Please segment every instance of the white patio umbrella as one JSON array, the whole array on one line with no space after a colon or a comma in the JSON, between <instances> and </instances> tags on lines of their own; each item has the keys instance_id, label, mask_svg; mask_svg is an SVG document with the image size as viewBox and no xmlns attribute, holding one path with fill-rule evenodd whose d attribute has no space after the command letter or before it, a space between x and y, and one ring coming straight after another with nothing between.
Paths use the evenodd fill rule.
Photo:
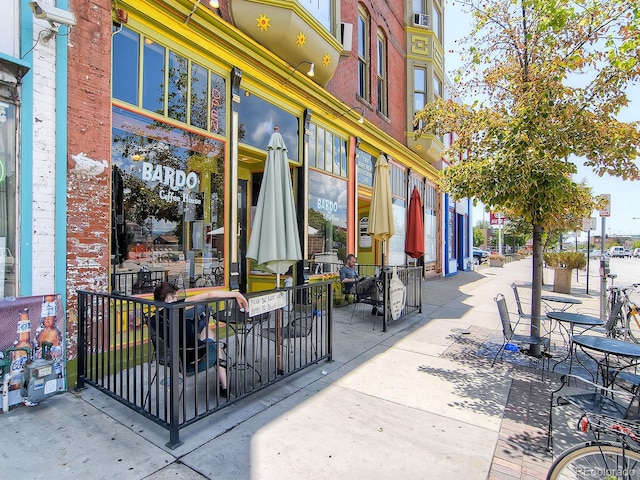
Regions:
<instances>
[{"instance_id":1,"label":"white patio umbrella","mask_svg":"<svg viewBox=\"0 0 640 480\"><path fill-rule=\"evenodd\" d=\"M247 251L247 257L255 260L261 266L265 267L277 275L276 289L280 287L280 275L286 273L290 266L302 258L294 199L286 145L276 125L268 146L265 169L259 194L249 243Z\"/></svg>"},{"instance_id":2,"label":"white patio umbrella","mask_svg":"<svg viewBox=\"0 0 640 480\"><path fill-rule=\"evenodd\" d=\"M285 273L293 263L302 259L289 165L286 146L277 126L276 125L268 146L265 169L259 194L246 257L256 260L258 264L276 273L276 288L280 288L280 275ZM281 312L279 308L276 312L276 345L277 371L282 373L281 358Z\"/></svg>"}]
</instances>

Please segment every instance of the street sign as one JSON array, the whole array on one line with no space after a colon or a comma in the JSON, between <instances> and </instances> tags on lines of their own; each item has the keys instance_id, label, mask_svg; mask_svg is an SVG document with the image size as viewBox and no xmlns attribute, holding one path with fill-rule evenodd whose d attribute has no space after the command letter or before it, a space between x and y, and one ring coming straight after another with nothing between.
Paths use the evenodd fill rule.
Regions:
<instances>
[{"instance_id":1,"label":"street sign","mask_svg":"<svg viewBox=\"0 0 640 480\"><path fill-rule=\"evenodd\" d=\"M583 218L583 222L582 231L587 232L591 230L595 230L596 228L596 220L595 216L590 218Z\"/></svg>"},{"instance_id":2,"label":"street sign","mask_svg":"<svg viewBox=\"0 0 640 480\"><path fill-rule=\"evenodd\" d=\"M505 218L503 214L499 212L490 211L490 225L503 225L505 220Z\"/></svg>"},{"instance_id":3,"label":"street sign","mask_svg":"<svg viewBox=\"0 0 640 480\"><path fill-rule=\"evenodd\" d=\"M600 199L603 203L600 208L599 213L600 217L609 217L610 215L611 203L611 195L609 194L602 194L601 196L600 194Z\"/></svg>"}]
</instances>

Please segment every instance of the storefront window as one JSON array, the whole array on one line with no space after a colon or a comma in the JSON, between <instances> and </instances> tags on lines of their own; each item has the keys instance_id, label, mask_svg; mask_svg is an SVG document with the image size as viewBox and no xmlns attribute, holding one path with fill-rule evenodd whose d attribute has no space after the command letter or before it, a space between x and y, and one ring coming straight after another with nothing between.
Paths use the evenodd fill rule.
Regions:
<instances>
[{"instance_id":1,"label":"storefront window","mask_svg":"<svg viewBox=\"0 0 640 480\"><path fill-rule=\"evenodd\" d=\"M392 198L392 207L394 219L394 224L395 234L389 239L389 256L387 264L390 265L405 265L405 255L404 251L405 247L406 211L406 206L404 201L397 198Z\"/></svg>"},{"instance_id":2,"label":"storefront window","mask_svg":"<svg viewBox=\"0 0 640 480\"><path fill-rule=\"evenodd\" d=\"M219 135L225 135L226 107L226 84L224 78L192 60L182 56L151 39L124 27L113 38L113 97L146 110ZM137 93L141 91L141 101ZM144 45L141 54L140 44Z\"/></svg>"},{"instance_id":3,"label":"storefront window","mask_svg":"<svg viewBox=\"0 0 640 480\"><path fill-rule=\"evenodd\" d=\"M310 260L316 253L327 252L336 252L340 259L345 259L346 253L347 209L346 180L314 170L309 170L309 204L308 217L309 227L308 235Z\"/></svg>"},{"instance_id":4,"label":"storefront window","mask_svg":"<svg viewBox=\"0 0 640 480\"><path fill-rule=\"evenodd\" d=\"M457 236L456 231L456 221L455 204L449 196L449 203L447 223L447 251L449 259L453 259L457 258L456 245L457 244L456 239Z\"/></svg>"},{"instance_id":5,"label":"storefront window","mask_svg":"<svg viewBox=\"0 0 640 480\"><path fill-rule=\"evenodd\" d=\"M436 252L437 242L436 192L434 185L427 184L425 192L424 204L425 216L424 222L425 236L425 253L424 257L425 263L430 262L435 262L437 258Z\"/></svg>"},{"instance_id":6,"label":"storefront window","mask_svg":"<svg viewBox=\"0 0 640 480\"><path fill-rule=\"evenodd\" d=\"M14 104L0 100L0 297L16 296L16 273L17 269L16 260L15 238L16 226L16 140L16 108Z\"/></svg>"},{"instance_id":7,"label":"storefront window","mask_svg":"<svg viewBox=\"0 0 640 480\"><path fill-rule=\"evenodd\" d=\"M138 97L139 45L140 39L139 35L127 29L122 29L122 31L113 37L113 42L114 58L118 57L118 68L114 68L113 73L113 97L134 105L138 105Z\"/></svg>"},{"instance_id":8,"label":"storefront window","mask_svg":"<svg viewBox=\"0 0 640 480\"><path fill-rule=\"evenodd\" d=\"M119 246L119 257L147 268L166 272L170 280L187 286L203 276L209 279L206 284L221 284L224 278L221 254L224 237L223 223L224 201L224 143L114 106L113 113L113 163L122 179L122 210L126 224L125 244ZM121 267L125 268L133 266L125 261Z\"/></svg>"},{"instance_id":9,"label":"storefront window","mask_svg":"<svg viewBox=\"0 0 640 480\"><path fill-rule=\"evenodd\" d=\"M347 155L346 140L319 126L312 124L308 127L310 132L309 139L309 165L344 178L347 176Z\"/></svg>"},{"instance_id":10,"label":"storefront window","mask_svg":"<svg viewBox=\"0 0 640 480\"><path fill-rule=\"evenodd\" d=\"M298 152L299 138L299 121L297 117L249 92L241 91L241 101L238 108L238 112L240 125L239 130L239 142L265 151L277 124L287 147L287 154L289 161L298 162L299 156Z\"/></svg>"}]
</instances>

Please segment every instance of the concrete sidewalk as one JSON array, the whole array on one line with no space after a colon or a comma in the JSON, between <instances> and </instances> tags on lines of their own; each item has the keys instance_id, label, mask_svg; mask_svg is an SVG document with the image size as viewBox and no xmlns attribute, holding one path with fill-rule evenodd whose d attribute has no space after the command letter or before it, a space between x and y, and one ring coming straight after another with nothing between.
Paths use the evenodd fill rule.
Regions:
<instances>
[{"instance_id":1,"label":"concrete sidewalk","mask_svg":"<svg viewBox=\"0 0 640 480\"><path fill-rule=\"evenodd\" d=\"M551 457L544 451L550 383L541 383L539 372L514 365L508 358L491 369L491 359L477 354L479 346L502 340L494 296L502 291L512 305L511 282L531 282L531 260L520 260L499 268L486 267L423 283L423 311L390 324L388 333L381 333L380 322L372 329L373 316L357 311L350 326L352 307L336 308L333 363L324 362L217 413L181 431L182 445L174 450L167 449L168 432L90 387L79 393L67 393L51 398L34 408L16 407L0 417L4 440L0 445L5 478L38 478L201 479L285 479L373 478L430 479L545 478ZM588 305L596 305L597 297L585 295L577 284L572 291Z\"/></svg>"}]
</instances>

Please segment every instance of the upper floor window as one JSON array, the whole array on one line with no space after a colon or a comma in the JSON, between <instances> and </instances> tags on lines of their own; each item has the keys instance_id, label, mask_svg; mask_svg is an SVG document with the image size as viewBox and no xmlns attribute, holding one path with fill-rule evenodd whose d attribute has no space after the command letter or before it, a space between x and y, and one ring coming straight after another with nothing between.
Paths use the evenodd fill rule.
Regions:
<instances>
[{"instance_id":1,"label":"upper floor window","mask_svg":"<svg viewBox=\"0 0 640 480\"><path fill-rule=\"evenodd\" d=\"M333 18L336 13L336 0L298 0L298 3L329 31L333 33Z\"/></svg>"},{"instance_id":2,"label":"upper floor window","mask_svg":"<svg viewBox=\"0 0 640 480\"><path fill-rule=\"evenodd\" d=\"M433 99L434 101L438 99L443 97L443 91L442 82L435 74L433 77L433 89L434 97Z\"/></svg>"},{"instance_id":3,"label":"upper floor window","mask_svg":"<svg viewBox=\"0 0 640 480\"><path fill-rule=\"evenodd\" d=\"M370 37L369 26L369 17L365 9L360 6L358 16L358 95L365 100L369 100L369 41Z\"/></svg>"},{"instance_id":4,"label":"upper floor window","mask_svg":"<svg viewBox=\"0 0 640 480\"><path fill-rule=\"evenodd\" d=\"M419 111L423 109L427 101L427 73L426 68L420 67L416 67L414 70L414 85L413 99L414 101L413 110L414 116ZM413 129L419 129L422 125L416 125Z\"/></svg>"},{"instance_id":5,"label":"upper floor window","mask_svg":"<svg viewBox=\"0 0 640 480\"><path fill-rule=\"evenodd\" d=\"M388 115L387 84L387 53L386 38L383 31L379 31L377 41L377 108L379 112L385 115Z\"/></svg>"},{"instance_id":6,"label":"upper floor window","mask_svg":"<svg viewBox=\"0 0 640 480\"><path fill-rule=\"evenodd\" d=\"M440 12L440 7L434 3L433 5L431 23L431 27L435 33L436 37L440 42L440 44L443 44L443 40L441 22L441 18L442 16Z\"/></svg>"}]
</instances>

